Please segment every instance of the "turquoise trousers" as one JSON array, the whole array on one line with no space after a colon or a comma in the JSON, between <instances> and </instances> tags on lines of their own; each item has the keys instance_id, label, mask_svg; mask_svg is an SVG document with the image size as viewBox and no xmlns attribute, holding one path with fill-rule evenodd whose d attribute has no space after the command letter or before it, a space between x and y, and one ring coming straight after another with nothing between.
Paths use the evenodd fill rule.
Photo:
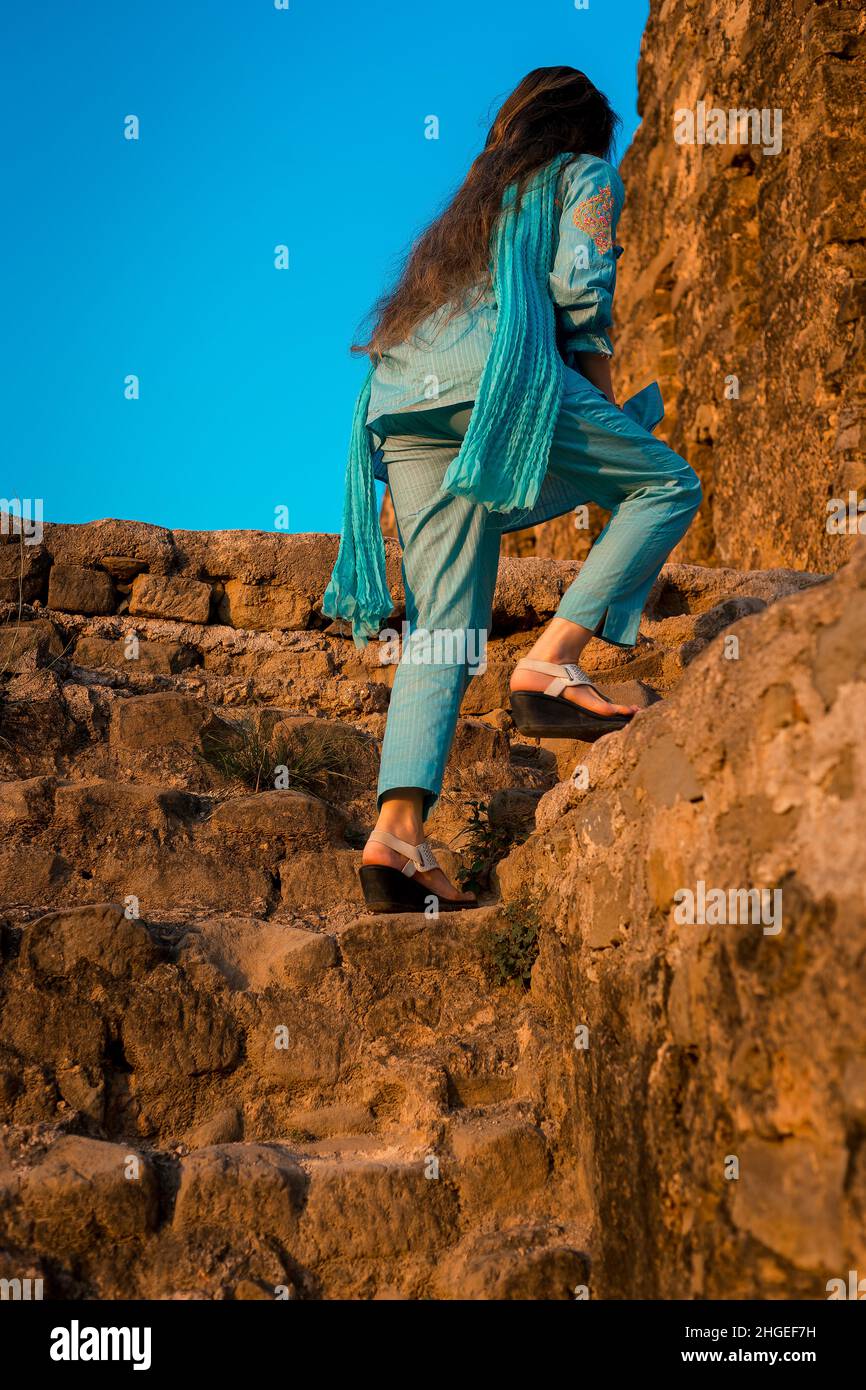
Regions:
<instances>
[{"instance_id":1,"label":"turquoise trousers","mask_svg":"<svg viewBox=\"0 0 866 1390\"><path fill-rule=\"evenodd\" d=\"M610 512L610 519L557 609L557 616L586 628L608 642L628 648L636 642L641 614L650 590L668 554L688 528L702 498L699 479L687 462L615 407L583 377L569 369L543 486L535 507L521 515L492 513L464 498L441 491L442 480L460 446L472 408L467 406L401 414L386 420L383 454L403 552L403 575L406 598L406 630L392 692L381 760L378 797L395 788L423 788L425 816L438 798L462 700L469 680L483 665L503 531L532 526L592 501Z\"/></svg>"}]
</instances>

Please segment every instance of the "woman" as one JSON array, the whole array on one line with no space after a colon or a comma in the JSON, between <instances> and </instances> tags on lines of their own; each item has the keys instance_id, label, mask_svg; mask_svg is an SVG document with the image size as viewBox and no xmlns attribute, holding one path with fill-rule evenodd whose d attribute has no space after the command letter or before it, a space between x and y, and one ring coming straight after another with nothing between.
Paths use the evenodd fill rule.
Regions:
<instances>
[{"instance_id":1,"label":"woman","mask_svg":"<svg viewBox=\"0 0 866 1390\"><path fill-rule=\"evenodd\" d=\"M592 740L626 726L637 707L608 702L575 663L593 635L622 648L635 645L643 605L661 566L690 523L701 497L694 470L615 403L610 370L611 309L620 247L614 241L625 190L608 158L617 119L604 96L576 69L555 66L531 71L500 108L484 146L452 202L415 244L395 291L379 302L372 338L360 348L373 362L356 407L340 550L323 606L327 615L350 621L359 645L382 630L391 612L373 477L389 484L402 547L407 619L411 632L396 672L382 752L377 823L364 851L361 876L367 904L376 911L420 910L437 898L440 911L476 907L475 898L456 889L441 871L423 834L423 821L437 801L463 695L489 624L502 533L544 521L591 500L611 512L609 521L549 625L512 674L511 705L515 725L526 735Z\"/></svg>"}]
</instances>

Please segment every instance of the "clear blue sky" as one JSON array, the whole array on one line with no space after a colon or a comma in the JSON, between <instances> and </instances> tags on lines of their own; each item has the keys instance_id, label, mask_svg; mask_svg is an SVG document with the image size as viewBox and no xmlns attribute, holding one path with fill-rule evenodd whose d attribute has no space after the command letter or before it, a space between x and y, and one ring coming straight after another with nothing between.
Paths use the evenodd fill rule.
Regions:
<instances>
[{"instance_id":1,"label":"clear blue sky","mask_svg":"<svg viewBox=\"0 0 866 1390\"><path fill-rule=\"evenodd\" d=\"M620 156L636 128L636 63L649 0L590 0L586 11L569 0L290 0L287 12L267 0L150 0L138 5L106 0L21 0L4 6L0 22L3 201L2 496L43 497L45 520L84 521L109 515L190 528L274 527L274 508L288 505L291 531L338 531L351 408L364 368L347 351L362 319L410 242L460 182L499 102L530 68L564 62L581 68L605 91L623 119ZM438 142L424 139L424 118L433 113L441 122ZM274 269L274 246L289 246L290 269ZM140 118L140 140L122 138L127 115ZM124 400L124 378L140 378L140 400Z\"/></svg>"}]
</instances>

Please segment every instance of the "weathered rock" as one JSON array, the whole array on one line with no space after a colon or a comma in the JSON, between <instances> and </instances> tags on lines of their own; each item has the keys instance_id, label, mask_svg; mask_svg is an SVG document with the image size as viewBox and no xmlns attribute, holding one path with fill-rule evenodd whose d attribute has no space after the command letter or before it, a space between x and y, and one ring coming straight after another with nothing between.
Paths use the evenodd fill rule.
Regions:
<instances>
[{"instance_id":1,"label":"weathered rock","mask_svg":"<svg viewBox=\"0 0 866 1390\"><path fill-rule=\"evenodd\" d=\"M509 700L509 683L515 662L503 663L495 663L491 662L485 671L473 677L469 683L461 708L462 714L482 714L505 707Z\"/></svg>"},{"instance_id":2,"label":"weathered rock","mask_svg":"<svg viewBox=\"0 0 866 1390\"><path fill-rule=\"evenodd\" d=\"M211 587L194 579L153 575L142 573L133 580L128 612L133 616L150 616L194 623L206 623L209 617L211 598Z\"/></svg>"},{"instance_id":3,"label":"weathered rock","mask_svg":"<svg viewBox=\"0 0 866 1390\"><path fill-rule=\"evenodd\" d=\"M260 843L264 840L282 845L296 841L323 839L339 832L343 819L339 812L315 796L289 789L282 791L264 791L223 801L215 807L209 822L212 835L217 838L225 836L254 837Z\"/></svg>"},{"instance_id":4,"label":"weathered rock","mask_svg":"<svg viewBox=\"0 0 866 1390\"><path fill-rule=\"evenodd\" d=\"M701 652L668 700L642 712L622 737L603 739L587 752L588 786L563 785L540 802L537 833L498 867L505 895L517 905L533 898L549 924L532 977L538 1048L546 1045L546 1093L564 1150L578 1156L580 1189L592 1195L599 1238L592 1287L601 1297L734 1297L784 1289L784 1296L823 1297L828 1273L857 1267L866 1249L859 1156L850 1150L864 1098L853 1079L866 1041L863 1018L866 900L858 867L866 767L854 731L866 707L866 551L834 580L734 624L739 656L730 660L722 638ZM725 915L700 908L701 893L719 895ZM570 1044L576 1024L588 1032Z\"/></svg>"},{"instance_id":5,"label":"weathered rock","mask_svg":"<svg viewBox=\"0 0 866 1390\"><path fill-rule=\"evenodd\" d=\"M228 1107L193 1128L185 1137L185 1143L191 1149L208 1148L217 1145L233 1143L241 1139L243 1127L242 1117L237 1107Z\"/></svg>"},{"instance_id":6,"label":"weathered rock","mask_svg":"<svg viewBox=\"0 0 866 1390\"><path fill-rule=\"evenodd\" d=\"M354 1038L356 1031L354 1024L334 1017L329 1009L320 1002L309 998L300 999L293 990L275 997L263 1013L262 1025L255 1035L248 1038L248 1057L257 1076L285 1091L303 1092L312 1087L331 1089L338 1081L349 1043L349 1033Z\"/></svg>"},{"instance_id":7,"label":"weathered rock","mask_svg":"<svg viewBox=\"0 0 866 1390\"><path fill-rule=\"evenodd\" d=\"M168 691L121 699L112 707L111 740L119 746L135 750L140 750L167 744L193 744L198 742L203 727L208 718L208 711L193 697L174 691Z\"/></svg>"},{"instance_id":8,"label":"weathered rock","mask_svg":"<svg viewBox=\"0 0 866 1390\"><path fill-rule=\"evenodd\" d=\"M301 1223L299 1250L308 1260L345 1259L346 1242L350 1243L355 1259L392 1257L419 1249L434 1255L457 1230L458 1208L453 1191L442 1182L426 1178L423 1163L390 1163L359 1160L321 1161L312 1166L308 1193Z\"/></svg>"},{"instance_id":9,"label":"weathered rock","mask_svg":"<svg viewBox=\"0 0 866 1390\"><path fill-rule=\"evenodd\" d=\"M50 571L48 590L48 608L70 613L93 614L107 614L113 612L115 606L114 591L110 576L102 571L75 565L54 562Z\"/></svg>"},{"instance_id":10,"label":"weathered rock","mask_svg":"<svg viewBox=\"0 0 866 1390\"><path fill-rule=\"evenodd\" d=\"M0 666L5 671L15 671L23 668L26 659L32 652L34 665L44 665L61 657L64 651L64 645L52 622L39 620L19 623L14 621L0 627Z\"/></svg>"},{"instance_id":11,"label":"weathered rock","mask_svg":"<svg viewBox=\"0 0 866 1390\"><path fill-rule=\"evenodd\" d=\"M144 975L160 961L160 953L142 922L128 918L116 904L102 904L48 914L38 919L28 929L24 937L23 958L30 969L44 979L61 979L73 974L80 965L90 965L118 979Z\"/></svg>"},{"instance_id":12,"label":"weathered rock","mask_svg":"<svg viewBox=\"0 0 866 1390\"><path fill-rule=\"evenodd\" d=\"M590 1262L585 1253L562 1242L559 1232L536 1227L528 1227L474 1237L461 1244L438 1268L435 1283L437 1297L476 1300L573 1300L589 1283Z\"/></svg>"},{"instance_id":13,"label":"weathered rock","mask_svg":"<svg viewBox=\"0 0 866 1390\"><path fill-rule=\"evenodd\" d=\"M158 1078L167 1069L179 1076L194 1077L230 1069L237 1063L240 1052L240 1038L237 1024L220 1009L218 1000L197 994L184 984L166 975L164 979L154 978L147 987L137 991L123 1019L122 1030L124 1050L136 1070L140 1072L144 1083L158 1084Z\"/></svg>"},{"instance_id":14,"label":"weathered rock","mask_svg":"<svg viewBox=\"0 0 866 1390\"><path fill-rule=\"evenodd\" d=\"M107 668L126 671L131 674L144 673L176 674L201 663L201 654L189 644L175 642L114 640L87 635L80 638L75 646L73 658L76 665L91 669Z\"/></svg>"},{"instance_id":15,"label":"weathered rock","mask_svg":"<svg viewBox=\"0 0 866 1390\"><path fill-rule=\"evenodd\" d=\"M130 556L106 555L100 558L100 566L118 583L131 583L137 576L147 569L148 561Z\"/></svg>"},{"instance_id":16,"label":"weathered rock","mask_svg":"<svg viewBox=\"0 0 866 1390\"><path fill-rule=\"evenodd\" d=\"M112 519L102 519L84 524L45 523L44 543L56 562L92 567L102 566L107 570L106 560L116 557L143 562L151 573L171 573L179 564L172 533L164 528L147 523Z\"/></svg>"},{"instance_id":17,"label":"weathered rock","mask_svg":"<svg viewBox=\"0 0 866 1390\"><path fill-rule=\"evenodd\" d=\"M146 1234L154 1227L157 1214L156 1182L147 1160L125 1145L111 1144L76 1136L61 1137L35 1167L8 1178L2 1195L11 1197L13 1230L24 1241L53 1258L71 1257L74 1261L85 1257L94 1240L103 1243L107 1265L112 1261L121 1268L128 1265Z\"/></svg>"},{"instance_id":18,"label":"weathered rock","mask_svg":"<svg viewBox=\"0 0 866 1390\"><path fill-rule=\"evenodd\" d=\"M5 905L44 904L50 902L70 877L72 869L68 861L53 851L31 846L8 845L0 847L0 901Z\"/></svg>"},{"instance_id":19,"label":"weathered rock","mask_svg":"<svg viewBox=\"0 0 866 1390\"><path fill-rule=\"evenodd\" d=\"M47 826L53 811L55 786L55 779L50 777L35 777L0 783L0 824L20 831L32 831Z\"/></svg>"},{"instance_id":20,"label":"weathered rock","mask_svg":"<svg viewBox=\"0 0 866 1390\"><path fill-rule=\"evenodd\" d=\"M27 545L20 536L1 534L0 539L0 600L17 606L21 602L29 604L46 596L47 581L50 564L50 557L44 544Z\"/></svg>"},{"instance_id":21,"label":"weathered rock","mask_svg":"<svg viewBox=\"0 0 866 1390\"><path fill-rule=\"evenodd\" d=\"M322 982L326 972L335 966L337 959L337 951L334 938L327 934L292 928L284 928L284 953L280 962L280 974L287 983L298 985L317 985Z\"/></svg>"},{"instance_id":22,"label":"weathered rock","mask_svg":"<svg viewBox=\"0 0 866 1390\"><path fill-rule=\"evenodd\" d=\"M361 864L361 852L337 847L328 851L326 855L313 851L300 851L280 863L279 870L282 905L296 910L319 909L323 903L344 902L361 903L363 899L358 874Z\"/></svg>"},{"instance_id":23,"label":"weathered rock","mask_svg":"<svg viewBox=\"0 0 866 1390\"><path fill-rule=\"evenodd\" d=\"M579 564L569 559L543 561L534 559L517 560L504 555L500 562L493 604L493 628L498 633L537 626L554 615L564 593L579 572Z\"/></svg>"},{"instance_id":24,"label":"weathered rock","mask_svg":"<svg viewBox=\"0 0 866 1390\"><path fill-rule=\"evenodd\" d=\"M239 531L196 532L178 531L173 534L180 558L180 572L200 576L207 574L225 580L227 592L231 580L246 586L272 586L286 595L291 592L302 597L309 608L302 626L308 626L312 620L325 625L320 616L320 605L337 553L338 537L321 534L295 535L275 532ZM399 547L392 543L386 547L386 562L390 589L398 609L401 605Z\"/></svg>"},{"instance_id":25,"label":"weathered rock","mask_svg":"<svg viewBox=\"0 0 866 1390\"><path fill-rule=\"evenodd\" d=\"M55 824L62 833L77 832L82 838L89 837L96 846L108 836L153 829L166 836L174 825L187 821L202 813L198 799L178 790L156 786L113 782L109 780L59 784L55 793Z\"/></svg>"},{"instance_id":26,"label":"weathered rock","mask_svg":"<svg viewBox=\"0 0 866 1390\"><path fill-rule=\"evenodd\" d=\"M454 914L443 914L433 930L429 920L417 913L396 914L389 917L364 916L351 923L339 936L340 951L344 961L374 981L381 981L386 974L394 976L402 972L413 972L427 968L466 970L471 961L478 960L479 936L490 925L495 909L472 913L471 921Z\"/></svg>"},{"instance_id":27,"label":"weathered rock","mask_svg":"<svg viewBox=\"0 0 866 1390\"><path fill-rule=\"evenodd\" d=\"M622 398L655 377L663 388L667 416L659 432L694 465L703 482L705 503L682 548L687 556L741 567L785 564L835 571L849 556L854 537L828 531L828 501L866 486L864 435L863 161L861 135L840 144L834 132L846 124L852 92L863 90L866 62L857 7L804 4L799 0L754 0L747 6L711 0L697 8L686 0L652 0L639 69L639 103L643 122L621 166L628 197L618 234L624 248L617 297L617 389ZM754 138L748 143L675 143L676 112L694 108L699 99L709 108L778 111L783 121L781 153Z\"/></svg>"},{"instance_id":28,"label":"weathered rock","mask_svg":"<svg viewBox=\"0 0 866 1390\"><path fill-rule=\"evenodd\" d=\"M462 718L458 722L452 753L452 760L463 764L474 761L494 761L508 758L509 742L504 733L479 720Z\"/></svg>"},{"instance_id":29,"label":"weathered rock","mask_svg":"<svg viewBox=\"0 0 866 1390\"><path fill-rule=\"evenodd\" d=\"M628 732L593 745L545 747L517 736L508 712L507 678L578 565L505 562L487 672L470 683L443 794L427 828L450 875L470 865L465 832L472 803L487 803L475 846L530 835L498 869L506 901L467 915L360 916L359 848L375 815L375 764L394 667L323 626L312 595L330 555L328 538L175 535L106 525L50 533L54 562L175 578L299 597L307 629L254 631L166 618L63 614L50 623L23 609L23 647L3 678L0 708L0 895L0 1238L33 1264L50 1259L53 1292L79 1297L292 1297L361 1298L561 1298L642 1295L823 1295L827 1276L861 1260L859 1157L848 1142L866 1122L853 841L864 775L853 739L866 642L861 591L850 577L820 586L820 576L667 565L653 591L633 653L592 642L582 661L609 695L644 706ZM103 1136L131 1155L150 1147L157 1214L115 1241L106 1216L84 1232L75 1213L48 1252L18 1195L21 1173L36 1172L70 1129ZM779 938L671 922L677 888L714 874L735 885L782 880L786 917ZM315 775L318 795L246 787L280 744L295 776ZM74 1154L81 1184L103 1163L101 1147ZM321 775L300 756L318 734L340 746L322 751ZM719 1156L739 1159L739 1179L719 1178ZM128 1195L107 1185L121 1229ZM555 785L578 762L588 777Z\"/></svg>"},{"instance_id":30,"label":"weathered rock","mask_svg":"<svg viewBox=\"0 0 866 1390\"><path fill-rule=\"evenodd\" d=\"M548 1176L549 1160L544 1135L535 1125L519 1116L507 1113L489 1118L468 1117L449 1126L448 1136L457 1169L455 1176L463 1209L507 1210L526 1203L531 1194L541 1190Z\"/></svg>"},{"instance_id":31,"label":"weathered rock","mask_svg":"<svg viewBox=\"0 0 866 1390\"><path fill-rule=\"evenodd\" d=\"M56 1119L57 1095L51 1096L47 1114L39 1113L39 1095L35 1096L37 1108L29 1113L27 1092L43 1090L46 1081L62 1091L61 1076L75 1066L84 1067L98 1083L108 1041L105 1021L87 991L80 993L70 981L64 994L58 994L53 980L48 988L27 969L16 975L17 987L5 1007L0 1025L3 1046L12 1073L17 1075L17 1089L23 1092L24 1114L14 1103L17 1098L11 1094L16 1119L25 1122L52 1117ZM42 1086L33 1085L38 1078ZM100 992L98 983L93 993Z\"/></svg>"},{"instance_id":32,"label":"weathered rock","mask_svg":"<svg viewBox=\"0 0 866 1390\"><path fill-rule=\"evenodd\" d=\"M292 587L269 584L246 584L238 580L227 580L224 597L220 605L221 620L234 627L254 630L287 629L306 629L315 613L314 598Z\"/></svg>"},{"instance_id":33,"label":"weathered rock","mask_svg":"<svg viewBox=\"0 0 866 1390\"><path fill-rule=\"evenodd\" d=\"M209 1230L220 1232L241 1229L255 1230L259 1235L276 1239L287 1249L291 1248L296 1233L306 1182L303 1170L289 1155L273 1147L229 1143L198 1150L183 1161L174 1214L174 1228L195 1238Z\"/></svg>"},{"instance_id":34,"label":"weathered rock","mask_svg":"<svg viewBox=\"0 0 866 1390\"><path fill-rule=\"evenodd\" d=\"M300 984L318 984L337 959L336 945L331 935L295 927L282 922L266 923L251 917L216 917L196 924L185 936L179 946L179 958L189 974L202 961L216 966L232 989L262 991L273 985Z\"/></svg>"}]
</instances>

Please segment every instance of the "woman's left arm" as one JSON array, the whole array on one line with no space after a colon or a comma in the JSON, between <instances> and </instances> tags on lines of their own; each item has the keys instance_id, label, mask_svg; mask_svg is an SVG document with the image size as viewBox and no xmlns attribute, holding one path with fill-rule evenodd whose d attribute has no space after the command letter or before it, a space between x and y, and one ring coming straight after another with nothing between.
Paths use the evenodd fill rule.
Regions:
<instances>
[{"instance_id":1,"label":"woman's left arm","mask_svg":"<svg viewBox=\"0 0 866 1390\"><path fill-rule=\"evenodd\" d=\"M604 354L584 352L577 352L574 356L575 368L604 394L611 404L616 405L616 401L611 377L610 356Z\"/></svg>"},{"instance_id":2,"label":"woman's left arm","mask_svg":"<svg viewBox=\"0 0 866 1390\"><path fill-rule=\"evenodd\" d=\"M566 168L563 185L563 201L556 254L549 280L550 290L557 312L559 337L568 361L572 361L581 371L580 360L595 356L609 358L614 353L608 332L611 325L617 261L623 249L615 242L617 224L624 200L624 187L617 171L606 161L593 156L584 156ZM590 366L595 374L603 369Z\"/></svg>"}]
</instances>

